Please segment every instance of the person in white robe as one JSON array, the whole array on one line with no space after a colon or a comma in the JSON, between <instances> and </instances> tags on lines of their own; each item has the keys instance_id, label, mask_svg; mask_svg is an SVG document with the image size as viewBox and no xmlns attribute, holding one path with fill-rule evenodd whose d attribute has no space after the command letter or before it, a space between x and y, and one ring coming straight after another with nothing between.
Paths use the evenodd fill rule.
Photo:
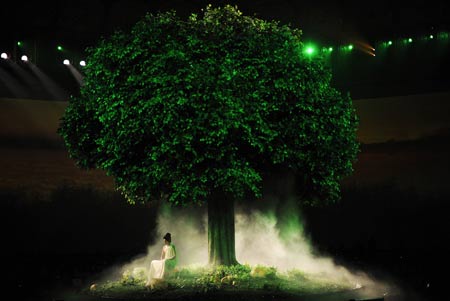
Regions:
<instances>
[{"instance_id":1,"label":"person in white robe","mask_svg":"<svg viewBox=\"0 0 450 301\"><path fill-rule=\"evenodd\" d=\"M164 245L162 249L160 260L152 260L150 265L150 269L148 275L148 279L145 286L153 289L156 282L163 279L165 275L174 269L177 263L176 251L175 247L171 242L171 233L165 233L167 234L163 237L164 241Z\"/></svg>"}]
</instances>

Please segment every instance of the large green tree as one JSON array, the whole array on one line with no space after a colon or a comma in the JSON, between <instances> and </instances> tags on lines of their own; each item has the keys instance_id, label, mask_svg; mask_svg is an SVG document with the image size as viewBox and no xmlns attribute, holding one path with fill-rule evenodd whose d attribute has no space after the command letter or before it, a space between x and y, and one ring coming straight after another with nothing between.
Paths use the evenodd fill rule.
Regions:
<instances>
[{"instance_id":1,"label":"large green tree","mask_svg":"<svg viewBox=\"0 0 450 301\"><path fill-rule=\"evenodd\" d=\"M305 53L300 31L274 21L267 21L243 15L237 8L230 6L215 8L209 6L199 15L193 14L186 20L179 19L174 11L147 15L128 32L117 32L108 38L104 38L94 47L89 48L84 83L78 96L71 98L59 129L71 156L81 168L101 168L114 178L118 189L132 202L147 202L163 199L175 205L208 204L209 263L230 265L236 263L234 240L234 202L260 198L264 179L271 172L285 171L296 174L299 201L316 203L339 200L341 178L351 173L358 149L356 137L357 119L350 97L343 95L331 86L331 72L320 56L312 57Z\"/></svg>"}]
</instances>

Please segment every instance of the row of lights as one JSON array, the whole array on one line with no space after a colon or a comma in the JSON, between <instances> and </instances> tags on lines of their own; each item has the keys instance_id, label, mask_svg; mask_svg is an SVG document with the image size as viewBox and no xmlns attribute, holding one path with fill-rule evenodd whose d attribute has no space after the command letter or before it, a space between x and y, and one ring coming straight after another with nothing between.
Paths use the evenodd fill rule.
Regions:
<instances>
[{"instance_id":1,"label":"row of lights","mask_svg":"<svg viewBox=\"0 0 450 301\"><path fill-rule=\"evenodd\" d=\"M423 40L433 40L437 38L438 39L448 39L450 36L450 34L447 32L441 32L436 35L430 34L427 36L420 39ZM411 43L415 40L411 37L403 39L399 42L403 44ZM381 45L386 46L390 46L394 44L395 43L391 40L387 41L385 41L381 43Z\"/></svg>"},{"instance_id":2,"label":"row of lights","mask_svg":"<svg viewBox=\"0 0 450 301\"><path fill-rule=\"evenodd\" d=\"M304 52L308 55L312 55L316 53L317 51L316 46L310 44L305 47ZM343 51L352 51L354 47L354 45L352 44L348 44L350 45L342 46L339 49ZM334 48L330 46L331 47L324 47L322 48L322 52L329 53L333 52L335 50Z\"/></svg>"},{"instance_id":3,"label":"row of lights","mask_svg":"<svg viewBox=\"0 0 450 301\"><path fill-rule=\"evenodd\" d=\"M0 58L5 60L9 59L9 57L7 53L1 53L0 56ZM24 55L22 55L20 59L24 62L28 62L29 60L28 56ZM69 65L71 64L70 60L66 59L64 59L63 62L64 65ZM86 66L86 62L83 60L82 59L79 63L79 65L83 67Z\"/></svg>"},{"instance_id":4,"label":"row of lights","mask_svg":"<svg viewBox=\"0 0 450 301\"><path fill-rule=\"evenodd\" d=\"M5 60L10 58L10 56L6 53L5 52L0 54L0 58ZM28 56L24 55L22 55L20 59L24 62L28 62L29 60ZM61 52L65 50L64 49L61 45L57 45L56 49ZM64 59L63 62L64 65L69 65L71 64L70 60L66 59ZM83 60L82 59L79 63L80 66L84 67L86 66L86 62ZM23 46L23 42L21 41L17 41L17 43L16 43L18 47L22 47Z\"/></svg>"},{"instance_id":5,"label":"row of lights","mask_svg":"<svg viewBox=\"0 0 450 301\"><path fill-rule=\"evenodd\" d=\"M449 32L441 32L436 35L430 34L423 39L432 40L436 37L439 39L449 39ZM305 53L310 56L314 55L317 51L315 46L310 44L305 47ZM375 56L375 49L369 45L364 45L362 50L370 55ZM348 45L339 47L340 51L348 52L353 51L354 47L353 43ZM330 53L334 51L334 47L323 47L321 52ZM391 40L387 41L381 42L381 46L388 47L395 43ZM414 39L410 37L402 40L403 44L412 43ZM2 59L8 59L8 55L6 53L2 53L1 56ZM62 51L65 49L59 44L56 48L58 51ZM22 61L27 62L28 58L25 54L21 58ZM83 60L78 63L83 67L86 66L86 62ZM69 65L70 61L66 58L63 62L64 65ZM18 41L16 45L20 47L24 44L20 41Z\"/></svg>"},{"instance_id":6,"label":"row of lights","mask_svg":"<svg viewBox=\"0 0 450 301\"><path fill-rule=\"evenodd\" d=\"M392 40L384 41L377 44L383 47L387 47L391 46L395 44L401 44L403 45L413 43L414 39L412 37L408 37L394 41ZM437 39L440 40L447 40L450 36L450 32L440 32L436 34L430 34L416 39L419 40L423 40L428 41ZM370 55L375 56L375 48L367 44L360 43L357 48L365 52ZM309 55L309 56L313 55L318 51L316 46L312 44L307 44L304 50L305 54ZM352 43L347 45L341 46L338 49L345 52L351 52L355 47ZM332 47L323 47L321 52L328 53L332 53L335 49Z\"/></svg>"}]
</instances>

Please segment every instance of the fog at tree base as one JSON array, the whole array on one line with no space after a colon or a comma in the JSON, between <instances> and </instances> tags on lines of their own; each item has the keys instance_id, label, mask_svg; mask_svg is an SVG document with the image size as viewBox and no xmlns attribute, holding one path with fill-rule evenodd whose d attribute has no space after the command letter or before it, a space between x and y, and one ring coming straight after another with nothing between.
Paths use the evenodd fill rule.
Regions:
<instances>
[{"instance_id":1,"label":"fog at tree base","mask_svg":"<svg viewBox=\"0 0 450 301\"><path fill-rule=\"evenodd\" d=\"M235 216L236 254L238 262L253 267L260 265L276 268L278 273L285 273L291 270L298 270L309 275L344 286L354 288L369 287L378 292L392 291L392 286L385 283L381 280L375 280L362 271L352 271L343 266L336 264L332 258L318 254L312 245L304 228L299 210L292 199L283 201L283 205L273 201L263 209L251 209L237 206ZM152 260L160 259L164 234L168 232L172 233L172 243L176 246L178 261L178 268L194 266L206 266L208 262L207 217L205 208L173 208L168 205L162 205L157 220L155 243L149 246L146 254L139 255L135 259L119 268L118 274L122 271L138 268L149 269Z\"/></svg>"}]
</instances>

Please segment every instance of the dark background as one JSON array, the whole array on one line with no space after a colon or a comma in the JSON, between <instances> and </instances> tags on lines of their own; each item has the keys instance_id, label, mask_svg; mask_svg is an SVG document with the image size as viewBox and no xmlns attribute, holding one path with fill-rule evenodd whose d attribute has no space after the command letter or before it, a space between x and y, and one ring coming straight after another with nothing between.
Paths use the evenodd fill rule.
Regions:
<instances>
[{"instance_id":1,"label":"dark background","mask_svg":"<svg viewBox=\"0 0 450 301\"><path fill-rule=\"evenodd\" d=\"M69 287L78 289L88 284L92 276L115 263L123 262L144 251L153 238L157 207L129 206L112 188L111 179L100 173L76 173L73 161L57 157L66 153L60 139L35 135L27 137L13 133L7 137L2 131L0 147L2 152L0 204L7 278L6 287L20 298L34 300L48 298L56 288ZM389 276L420 298L438 300L446 291L446 278L440 275L448 270L449 206L449 128L443 128L433 134L404 141L391 140L363 144L353 176L343 182L343 198L340 203L324 207L303 208L307 230L319 252L333 256L337 262L367 270L378 276ZM288 23L303 30L305 41L336 48L328 60L333 71L334 85L343 92L350 92L353 99L371 102L402 99L400 110L412 112L407 102L411 95L422 95L423 115L428 101L434 112L441 111L440 119L448 113L449 89L449 38L437 38L438 33L449 31L449 3L445 1L380 1L374 2L352 1L268 1L230 1L246 14ZM226 3L222 1L161 1L88 0L82 1L21 1L2 3L0 10L0 52L6 51L19 65L18 56L25 52L37 66L58 84L66 93L57 97L48 93L38 81L20 82L6 62L0 61L0 98L14 98L29 119L46 123L48 115L35 114L40 100L59 104L78 91L78 84L61 61L66 57L75 62L84 58L84 48L95 45L101 36L107 36L116 29L127 29L146 13L174 9L183 16L199 11L208 4ZM376 58L357 49L348 54L338 48L349 43L372 45L376 50ZM51 172L54 186L47 190L33 189L26 179L42 176L42 182ZM7 86L6 76L13 76L23 87L18 98ZM376 121L369 124L374 134L387 121L379 114ZM357 110L368 113L361 122L365 125L373 106L361 107ZM23 185L6 185L13 177L23 179ZM391 48L384 49L380 43L389 40L395 41ZM402 39L413 36L414 43L402 44ZM22 98L34 100L35 106L20 102ZM64 173L64 180L78 178L68 185L60 183ZM436 93L441 93L439 105L433 100ZM31 121L28 125L31 133L37 123ZM99 182L104 182L107 189L99 190ZM65 47L63 52L56 51L57 44ZM436 35L434 40L423 39L430 34ZM24 43L23 49L16 46L18 40Z\"/></svg>"},{"instance_id":2,"label":"dark background","mask_svg":"<svg viewBox=\"0 0 450 301\"><path fill-rule=\"evenodd\" d=\"M449 83L449 61L448 50L449 38L438 39L438 33L449 31L450 7L447 1L300 1L290 0L224 1L154 0L107 0L53 1L10 1L3 3L0 12L0 27L2 31L0 45L0 51L5 51L18 60L21 53L26 53L32 61L58 81L70 93L75 93L78 86L62 63L63 58L70 58L78 68L78 62L83 56L86 47L95 45L101 36L106 37L116 30L127 30L147 12L154 12L175 9L180 16L187 17L192 12L197 13L209 3L216 5L228 3L237 5L244 13L266 19L275 19L303 30L305 42L311 41L320 46L336 46L330 60L333 67L335 86L341 90L350 92L355 99L382 96L403 95L447 90ZM364 43L377 49L377 57L372 57L359 50L345 55L337 48L350 43L357 45ZM48 99L45 94L35 91L27 97ZM387 50L380 43L391 39L395 44ZM0 96L10 96L6 88L0 85ZM405 46L401 41L410 37L414 39L413 44ZM434 41L422 41L430 34L434 34ZM57 44L65 47L63 52L56 51ZM22 41L24 45L20 47L15 46L17 41Z\"/></svg>"}]
</instances>

